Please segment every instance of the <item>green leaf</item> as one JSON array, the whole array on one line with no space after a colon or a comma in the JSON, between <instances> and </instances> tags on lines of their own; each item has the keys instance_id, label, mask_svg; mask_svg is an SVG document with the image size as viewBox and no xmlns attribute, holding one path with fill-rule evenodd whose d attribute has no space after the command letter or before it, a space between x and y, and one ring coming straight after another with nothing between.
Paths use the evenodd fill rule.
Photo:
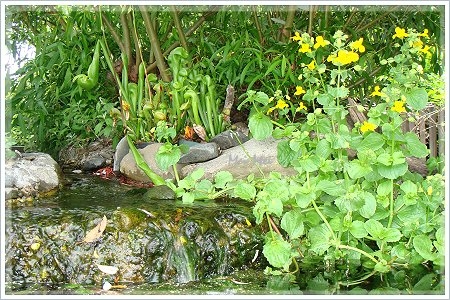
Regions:
<instances>
[{"instance_id":1,"label":"green leaf","mask_svg":"<svg viewBox=\"0 0 450 300\"><path fill-rule=\"evenodd\" d=\"M263 253L269 263L273 266L279 268L286 268L290 265L291 261L291 244L283 239L280 235L276 234L268 233L266 242L263 248Z\"/></svg>"},{"instance_id":2,"label":"green leaf","mask_svg":"<svg viewBox=\"0 0 450 300\"><path fill-rule=\"evenodd\" d=\"M359 151L366 149L375 151L383 147L383 146L385 142L383 137L380 133L372 132L367 135L361 142L356 150Z\"/></svg>"},{"instance_id":3,"label":"green leaf","mask_svg":"<svg viewBox=\"0 0 450 300\"><path fill-rule=\"evenodd\" d=\"M416 134L412 133L413 132L409 132L404 135L404 136L406 143L406 147L409 153L409 156L418 157L418 158L422 158L427 156L429 152L426 146L419 139Z\"/></svg>"},{"instance_id":4,"label":"green leaf","mask_svg":"<svg viewBox=\"0 0 450 300\"><path fill-rule=\"evenodd\" d=\"M377 194L381 196L386 196L392 193L392 184L390 180L383 180L385 181L380 182L377 188Z\"/></svg>"},{"instance_id":5,"label":"green leaf","mask_svg":"<svg viewBox=\"0 0 450 300\"><path fill-rule=\"evenodd\" d=\"M427 92L425 88L421 88L415 87L405 93L406 101L409 106L416 110L421 110L425 108L428 102L428 96Z\"/></svg>"},{"instance_id":6,"label":"green leaf","mask_svg":"<svg viewBox=\"0 0 450 300\"><path fill-rule=\"evenodd\" d=\"M364 222L358 220L354 220L356 221L353 221L349 230L352 235L356 238L362 238L366 237L368 233L367 232L365 229L364 224Z\"/></svg>"},{"instance_id":7,"label":"green leaf","mask_svg":"<svg viewBox=\"0 0 450 300\"><path fill-rule=\"evenodd\" d=\"M346 164L346 169L351 179L357 179L363 177L371 172L372 172L372 167L368 164L362 163L359 159L355 159Z\"/></svg>"},{"instance_id":8,"label":"green leaf","mask_svg":"<svg viewBox=\"0 0 450 300\"><path fill-rule=\"evenodd\" d=\"M340 180L332 181L326 180L323 180L319 181L316 187L316 189L324 192L332 196L339 196L345 193L346 191L343 186L341 181Z\"/></svg>"},{"instance_id":9,"label":"green leaf","mask_svg":"<svg viewBox=\"0 0 450 300\"><path fill-rule=\"evenodd\" d=\"M382 165L381 164L377 166L377 170L380 175L381 176L388 179L395 179L403 175L407 172L408 168L408 166L406 162L404 163L390 166Z\"/></svg>"},{"instance_id":10,"label":"green leaf","mask_svg":"<svg viewBox=\"0 0 450 300\"><path fill-rule=\"evenodd\" d=\"M248 183L240 181L235 187L234 190L234 194L235 196L244 200L253 200L256 196L256 190L254 186Z\"/></svg>"},{"instance_id":11,"label":"green leaf","mask_svg":"<svg viewBox=\"0 0 450 300\"><path fill-rule=\"evenodd\" d=\"M277 159L280 164L284 167L286 167L290 166L291 162L297 158L298 156L298 152L291 149L290 144L289 146L289 141L285 140L281 141L277 144Z\"/></svg>"},{"instance_id":12,"label":"green leaf","mask_svg":"<svg viewBox=\"0 0 450 300\"><path fill-rule=\"evenodd\" d=\"M179 160L181 156L181 150L176 146L169 143L165 143L165 144L161 146L155 156L155 160L158 166L161 170L166 171L171 166L176 164Z\"/></svg>"},{"instance_id":13,"label":"green leaf","mask_svg":"<svg viewBox=\"0 0 450 300\"><path fill-rule=\"evenodd\" d=\"M414 249L418 252L420 256L426 260L434 260L436 256L433 252L433 245L431 239L426 235L418 235L413 238L413 243Z\"/></svg>"},{"instance_id":14,"label":"green leaf","mask_svg":"<svg viewBox=\"0 0 450 300\"><path fill-rule=\"evenodd\" d=\"M323 255L326 250L331 246L330 239L332 235L330 231L328 229L325 224L321 224L317 226L310 229L308 233L308 236L311 244L310 249L312 251L319 255Z\"/></svg>"},{"instance_id":15,"label":"green leaf","mask_svg":"<svg viewBox=\"0 0 450 300\"><path fill-rule=\"evenodd\" d=\"M304 234L304 231L303 216L300 210L291 210L284 214L284 215L281 221L281 226L288 234L290 239L294 239L299 237Z\"/></svg>"},{"instance_id":16,"label":"green leaf","mask_svg":"<svg viewBox=\"0 0 450 300\"><path fill-rule=\"evenodd\" d=\"M194 202L195 198L194 194L190 192L184 192L182 195L182 202L185 204L189 204Z\"/></svg>"},{"instance_id":17,"label":"green leaf","mask_svg":"<svg viewBox=\"0 0 450 300\"><path fill-rule=\"evenodd\" d=\"M269 104L269 98L267 94L263 92L257 92L255 96L254 101L260 103L265 106Z\"/></svg>"},{"instance_id":18,"label":"green leaf","mask_svg":"<svg viewBox=\"0 0 450 300\"><path fill-rule=\"evenodd\" d=\"M215 187L221 189L225 188L226 184L232 181L233 179L233 175L228 171L220 171L215 175L214 179Z\"/></svg>"},{"instance_id":19,"label":"green leaf","mask_svg":"<svg viewBox=\"0 0 450 300\"><path fill-rule=\"evenodd\" d=\"M262 113L253 113L249 120L249 129L253 136L256 140L262 140L268 137L272 134L273 129L273 125L270 118Z\"/></svg>"},{"instance_id":20,"label":"green leaf","mask_svg":"<svg viewBox=\"0 0 450 300\"><path fill-rule=\"evenodd\" d=\"M193 181L196 181L200 179L204 176L204 172L205 172L203 168L197 168L199 169L195 169L192 173L191 172L189 176L191 177Z\"/></svg>"},{"instance_id":21,"label":"green leaf","mask_svg":"<svg viewBox=\"0 0 450 300\"><path fill-rule=\"evenodd\" d=\"M359 209L359 212L363 217L368 219L368 218L372 217L375 213L377 205L377 203L376 199L373 194L367 191L361 193L360 197L364 199L365 203L362 208Z\"/></svg>"},{"instance_id":22,"label":"green leaf","mask_svg":"<svg viewBox=\"0 0 450 300\"><path fill-rule=\"evenodd\" d=\"M366 230L370 235L376 239L381 240L385 228L384 227L379 221L371 219L370 219L365 222L364 226Z\"/></svg>"},{"instance_id":23,"label":"green leaf","mask_svg":"<svg viewBox=\"0 0 450 300\"><path fill-rule=\"evenodd\" d=\"M332 152L331 147L328 141L324 139L323 139L319 141L316 146L316 156L321 158L323 160L329 159L328 158Z\"/></svg>"}]
</instances>

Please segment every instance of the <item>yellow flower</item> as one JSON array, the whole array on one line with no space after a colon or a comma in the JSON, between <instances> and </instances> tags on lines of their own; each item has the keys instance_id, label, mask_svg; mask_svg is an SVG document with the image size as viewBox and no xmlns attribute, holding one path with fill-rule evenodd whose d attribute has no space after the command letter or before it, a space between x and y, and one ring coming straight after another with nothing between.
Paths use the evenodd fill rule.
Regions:
<instances>
[{"instance_id":1,"label":"yellow flower","mask_svg":"<svg viewBox=\"0 0 450 300\"><path fill-rule=\"evenodd\" d=\"M369 95L372 96L380 96L384 95L380 92L380 88L379 86L375 86L374 89L374 91Z\"/></svg>"},{"instance_id":2,"label":"yellow flower","mask_svg":"<svg viewBox=\"0 0 450 300\"><path fill-rule=\"evenodd\" d=\"M431 54L429 51L430 47L427 45L426 45L421 49L419 51L426 54Z\"/></svg>"},{"instance_id":3,"label":"yellow flower","mask_svg":"<svg viewBox=\"0 0 450 300\"><path fill-rule=\"evenodd\" d=\"M314 45L314 49L318 49L320 47L324 47L329 44L331 43L327 40L326 40L321 36L317 36L316 39L316 43Z\"/></svg>"},{"instance_id":4,"label":"yellow flower","mask_svg":"<svg viewBox=\"0 0 450 300\"><path fill-rule=\"evenodd\" d=\"M310 70L314 70L315 68L315 64L314 60L312 61L311 62L311 63L307 65L308 69Z\"/></svg>"},{"instance_id":5,"label":"yellow flower","mask_svg":"<svg viewBox=\"0 0 450 300\"><path fill-rule=\"evenodd\" d=\"M300 32L295 32L295 35L290 38L294 41L301 41L302 39L299 33Z\"/></svg>"},{"instance_id":6,"label":"yellow flower","mask_svg":"<svg viewBox=\"0 0 450 300\"><path fill-rule=\"evenodd\" d=\"M309 44L303 43L301 45L301 49L300 47L299 52L304 53L311 52L311 49Z\"/></svg>"},{"instance_id":7,"label":"yellow flower","mask_svg":"<svg viewBox=\"0 0 450 300\"><path fill-rule=\"evenodd\" d=\"M358 61L359 57L359 56L356 52L344 50L339 50L337 56L333 57L331 54L327 59L328 62L329 58L333 63L334 64L345 65L354 62ZM330 57L331 55L331 59Z\"/></svg>"},{"instance_id":8,"label":"yellow flower","mask_svg":"<svg viewBox=\"0 0 450 300\"><path fill-rule=\"evenodd\" d=\"M429 186L427 189L427 195L430 196L432 195L433 190L432 186Z\"/></svg>"},{"instance_id":9,"label":"yellow flower","mask_svg":"<svg viewBox=\"0 0 450 300\"><path fill-rule=\"evenodd\" d=\"M428 29L424 29L423 33L419 34L419 36L429 38L428 31Z\"/></svg>"},{"instance_id":10,"label":"yellow flower","mask_svg":"<svg viewBox=\"0 0 450 300\"><path fill-rule=\"evenodd\" d=\"M295 91L294 95L298 95L296 96L303 94L307 92L300 86L297 86L296 89L296 93Z\"/></svg>"},{"instance_id":11,"label":"yellow flower","mask_svg":"<svg viewBox=\"0 0 450 300\"><path fill-rule=\"evenodd\" d=\"M280 99L281 100L278 100L276 105L275 108L282 109L289 107L289 106L285 101Z\"/></svg>"},{"instance_id":12,"label":"yellow flower","mask_svg":"<svg viewBox=\"0 0 450 300\"><path fill-rule=\"evenodd\" d=\"M378 126L374 124L367 121L364 121L360 128L360 130L363 134L364 133L368 131L374 131L377 127Z\"/></svg>"},{"instance_id":13,"label":"yellow flower","mask_svg":"<svg viewBox=\"0 0 450 300\"><path fill-rule=\"evenodd\" d=\"M423 45L423 42L419 39L418 39L412 43L412 45L414 48L418 48L421 49Z\"/></svg>"},{"instance_id":14,"label":"yellow flower","mask_svg":"<svg viewBox=\"0 0 450 300\"><path fill-rule=\"evenodd\" d=\"M407 34L405 30L405 29L398 27L396 27L395 30L396 33L391 37L394 39L397 37L401 39L403 39L405 37L409 36L408 32Z\"/></svg>"},{"instance_id":15,"label":"yellow flower","mask_svg":"<svg viewBox=\"0 0 450 300\"><path fill-rule=\"evenodd\" d=\"M399 113L406 112L406 110L404 106L405 102L403 101L394 101L394 104L392 108L391 106L391 110Z\"/></svg>"},{"instance_id":16,"label":"yellow flower","mask_svg":"<svg viewBox=\"0 0 450 300\"><path fill-rule=\"evenodd\" d=\"M266 114L268 115L269 114L275 110L275 107L270 107L272 108L269 108Z\"/></svg>"},{"instance_id":17,"label":"yellow flower","mask_svg":"<svg viewBox=\"0 0 450 300\"><path fill-rule=\"evenodd\" d=\"M298 112L302 110L305 110L306 112L307 108L303 103L304 102L300 102L299 107L296 108L296 112Z\"/></svg>"},{"instance_id":18,"label":"yellow flower","mask_svg":"<svg viewBox=\"0 0 450 300\"><path fill-rule=\"evenodd\" d=\"M350 42L350 47L351 49L359 51L361 53L365 52L365 48L362 43L363 43L363 38L360 38L360 39L351 43Z\"/></svg>"}]
</instances>

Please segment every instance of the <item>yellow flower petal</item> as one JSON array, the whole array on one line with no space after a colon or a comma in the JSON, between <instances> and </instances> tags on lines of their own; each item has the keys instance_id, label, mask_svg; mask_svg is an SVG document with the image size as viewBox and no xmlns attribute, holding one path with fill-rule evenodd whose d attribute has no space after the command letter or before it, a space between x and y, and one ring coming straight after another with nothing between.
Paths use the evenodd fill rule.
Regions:
<instances>
[{"instance_id":1,"label":"yellow flower petal","mask_svg":"<svg viewBox=\"0 0 450 300\"><path fill-rule=\"evenodd\" d=\"M364 121L360 128L360 130L363 134L364 133L368 131L374 131L377 127L378 126L374 124L367 121Z\"/></svg>"},{"instance_id":2,"label":"yellow flower petal","mask_svg":"<svg viewBox=\"0 0 450 300\"><path fill-rule=\"evenodd\" d=\"M320 47L324 47L331 43L327 40L326 40L321 36L317 36L316 39L316 43L314 45L314 49L318 49Z\"/></svg>"},{"instance_id":3,"label":"yellow flower petal","mask_svg":"<svg viewBox=\"0 0 450 300\"><path fill-rule=\"evenodd\" d=\"M402 39L409 36L408 32L407 34L406 31L406 30L402 28L398 27L395 28L395 33L392 37L393 39L398 38Z\"/></svg>"},{"instance_id":4,"label":"yellow flower petal","mask_svg":"<svg viewBox=\"0 0 450 300\"><path fill-rule=\"evenodd\" d=\"M380 88L379 86L375 86L374 89L374 91L369 95L372 96L382 96L382 93L380 92Z\"/></svg>"},{"instance_id":5,"label":"yellow flower petal","mask_svg":"<svg viewBox=\"0 0 450 300\"><path fill-rule=\"evenodd\" d=\"M399 113L406 112L406 110L404 106L405 102L403 101L394 101L394 104L392 108L391 106L391 110Z\"/></svg>"},{"instance_id":6,"label":"yellow flower petal","mask_svg":"<svg viewBox=\"0 0 450 300\"><path fill-rule=\"evenodd\" d=\"M301 86L297 86L296 89L296 93L295 91L294 95L300 95L306 93L306 92Z\"/></svg>"},{"instance_id":7,"label":"yellow flower petal","mask_svg":"<svg viewBox=\"0 0 450 300\"><path fill-rule=\"evenodd\" d=\"M304 53L312 52L311 51L311 49L309 44L303 43L301 45L301 49L300 47L299 52Z\"/></svg>"},{"instance_id":8,"label":"yellow flower petal","mask_svg":"<svg viewBox=\"0 0 450 300\"><path fill-rule=\"evenodd\" d=\"M295 35L290 38L294 41L301 41L302 39L299 33L300 32L295 32Z\"/></svg>"},{"instance_id":9,"label":"yellow flower petal","mask_svg":"<svg viewBox=\"0 0 450 300\"><path fill-rule=\"evenodd\" d=\"M308 69L310 70L314 70L315 68L315 64L314 60L312 61L311 62L311 63L307 65Z\"/></svg>"}]
</instances>

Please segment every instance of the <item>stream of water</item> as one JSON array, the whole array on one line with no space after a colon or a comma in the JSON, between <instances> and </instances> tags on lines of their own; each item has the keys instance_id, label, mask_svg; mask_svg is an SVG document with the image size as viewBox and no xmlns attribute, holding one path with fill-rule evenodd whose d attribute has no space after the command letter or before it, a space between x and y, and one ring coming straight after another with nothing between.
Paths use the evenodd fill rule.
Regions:
<instances>
[{"instance_id":1,"label":"stream of water","mask_svg":"<svg viewBox=\"0 0 450 300\"><path fill-rule=\"evenodd\" d=\"M31 204L15 205L6 209L6 293L12 295L204 295L305 294L413 294L415 289L424 294L442 294L444 290L436 288L436 281L443 281L440 275L425 266L420 266L407 270L395 270L382 276L376 275L354 284L355 280L366 275L363 270L353 269L351 264L332 264L326 261L307 261L300 263L300 272L293 276L266 276L263 271L268 265L262 254L263 240L263 229L254 223L251 203L239 200L223 199L212 201L199 201L191 205L184 205L181 201L148 199L144 197L146 190L126 186L90 175L65 174L66 183L60 192ZM95 241L83 242L86 234L98 224L104 215L108 218L108 223L103 234ZM113 275L102 272L97 265L115 266L120 271ZM103 288L106 282L113 286L108 290ZM433 286L426 287L429 282L433 282Z\"/></svg>"}]
</instances>

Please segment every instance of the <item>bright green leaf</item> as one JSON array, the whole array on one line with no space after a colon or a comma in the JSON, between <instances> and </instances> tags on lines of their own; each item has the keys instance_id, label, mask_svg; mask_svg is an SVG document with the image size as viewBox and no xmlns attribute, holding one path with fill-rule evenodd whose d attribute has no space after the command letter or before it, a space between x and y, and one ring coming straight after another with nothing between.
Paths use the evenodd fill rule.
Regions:
<instances>
[{"instance_id":1,"label":"bright green leaf","mask_svg":"<svg viewBox=\"0 0 450 300\"><path fill-rule=\"evenodd\" d=\"M284 215L281 221L281 226L288 234L291 240L299 237L304 234L304 231L303 216L300 210L291 210L284 214Z\"/></svg>"},{"instance_id":2,"label":"bright green leaf","mask_svg":"<svg viewBox=\"0 0 450 300\"><path fill-rule=\"evenodd\" d=\"M267 116L261 113L254 113L249 119L249 129L253 136L256 140L262 140L268 137L272 134L273 129L273 125L270 118Z\"/></svg>"}]
</instances>

